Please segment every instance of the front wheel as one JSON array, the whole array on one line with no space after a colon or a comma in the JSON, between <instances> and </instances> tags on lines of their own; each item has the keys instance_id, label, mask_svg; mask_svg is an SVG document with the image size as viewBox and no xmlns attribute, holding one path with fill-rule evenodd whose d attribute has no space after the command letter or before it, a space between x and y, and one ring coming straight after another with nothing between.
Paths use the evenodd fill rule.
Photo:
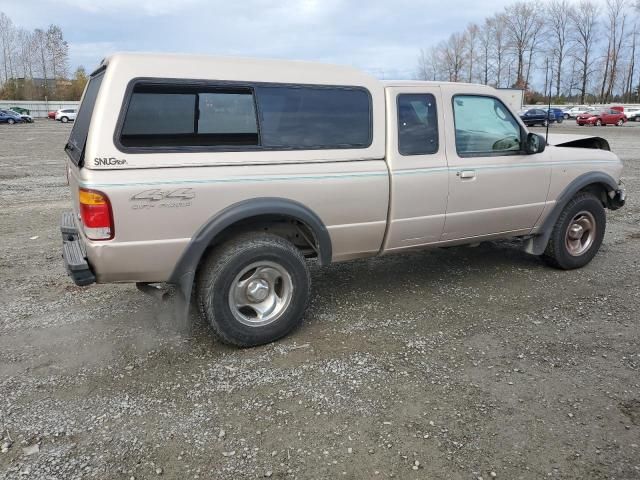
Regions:
<instances>
[{"instance_id":1,"label":"front wheel","mask_svg":"<svg viewBox=\"0 0 640 480\"><path fill-rule=\"evenodd\" d=\"M301 323L310 296L310 276L304 257L296 247L284 238L271 234L254 232L240 235L215 249L205 261L199 270L196 290L201 314L210 324L214 332L223 342L242 347L250 347L272 342L288 334Z\"/></svg>"},{"instance_id":2,"label":"front wheel","mask_svg":"<svg viewBox=\"0 0 640 480\"><path fill-rule=\"evenodd\" d=\"M595 123L596 126L602 126L603 124L601 120L599 118Z\"/></svg>"},{"instance_id":3,"label":"front wheel","mask_svg":"<svg viewBox=\"0 0 640 480\"><path fill-rule=\"evenodd\" d=\"M63 123L67 123L68 122L68 118L66 117L61 117L60 121Z\"/></svg>"},{"instance_id":4,"label":"front wheel","mask_svg":"<svg viewBox=\"0 0 640 480\"><path fill-rule=\"evenodd\" d=\"M565 114L563 115L565 120L571 119L570 118L569 114Z\"/></svg>"},{"instance_id":5,"label":"front wheel","mask_svg":"<svg viewBox=\"0 0 640 480\"><path fill-rule=\"evenodd\" d=\"M606 217L604 208L600 200L590 193L584 192L578 194L566 205L555 224L550 238L542 258L549 264L557 268L568 270L582 267L590 262L598 251L603 240L606 226Z\"/></svg>"},{"instance_id":6,"label":"front wheel","mask_svg":"<svg viewBox=\"0 0 640 480\"><path fill-rule=\"evenodd\" d=\"M549 125L549 121L548 120L544 120L542 124L543 127L545 127Z\"/></svg>"},{"instance_id":7,"label":"front wheel","mask_svg":"<svg viewBox=\"0 0 640 480\"><path fill-rule=\"evenodd\" d=\"M624 120L620 119L616 122L616 126L622 126L624 122L622 121Z\"/></svg>"},{"instance_id":8,"label":"front wheel","mask_svg":"<svg viewBox=\"0 0 640 480\"><path fill-rule=\"evenodd\" d=\"M7 121L7 123L10 125L12 125L16 122L12 119L10 117Z\"/></svg>"}]
</instances>

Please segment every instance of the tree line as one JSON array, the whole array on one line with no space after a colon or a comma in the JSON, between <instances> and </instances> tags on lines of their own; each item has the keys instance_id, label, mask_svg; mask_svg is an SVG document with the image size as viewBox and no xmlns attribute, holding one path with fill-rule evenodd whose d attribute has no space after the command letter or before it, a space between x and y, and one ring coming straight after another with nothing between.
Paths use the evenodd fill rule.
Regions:
<instances>
[{"instance_id":1,"label":"tree line","mask_svg":"<svg viewBox=\"0 0 640 480\"><path fill-rule=\"evenodd\" d=\"M6 14L0 11L0 99L27 100L78 100L83 92L87 77L83 67L78 67L71 78L69 74L69 47L60 27L52 24L47 29L37 28L31 31L16 26Z\"/></svg>"},{"instance_id":2,"label":"tree line","mask_svg":"<svg viewBox=\"0 0 640 480\"><path fill-rule=\"evenodd\" d=\"M452 33L449 38L419 53L416 75L417 79L481 83L500 88L512 87L525 89L526 103L542 102L547 95L552 95L554 103L578 103L640 102L640 69L637 61L640 51L640 0L551 0L544 4L524 0L520 0L487 18L480 24L470 23L464 31Z\"/></svg>"}]
</instances>

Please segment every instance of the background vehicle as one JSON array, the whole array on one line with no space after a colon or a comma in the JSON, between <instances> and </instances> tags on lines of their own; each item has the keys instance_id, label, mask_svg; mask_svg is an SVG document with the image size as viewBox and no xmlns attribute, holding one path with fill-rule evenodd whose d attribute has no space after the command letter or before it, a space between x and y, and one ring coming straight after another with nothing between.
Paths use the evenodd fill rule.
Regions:
<instances>
[{"instance_id":1,"label":"background vehicle","mask_svg":"<svg viewBox=\"0 0 640 480\"><path fill-rule=\"evenodd\" d=\"M56 112L55 116L55 120L59 120L63 123L67 123L69 121L73 121L76 119L77 111L76 109L61 109Z\"/></svg>"},{"instance_id":2,"label":"background vehicle","mask_svg":"<svg viewBox=\"0 0 640 480\"><path fill-rule=\"evenodd\" d=\"M55 119L57 112L58 111L49 111L47 115L48 119Z\"/></svg>"},{"instance_id":3,"label":"background vehicle","mask_svg":"<svg viewBox=\"0 0 640 480\"><path fill-rule=\"evenodd\" d=\"M640 107L628 107L624 109L624 112L629 122L630 121L640 121Z\"/></svg>"},{"instance_id":4,"label":"background vehicle","mask_svg":"<svg viewBox=\"0 0 640 480\"><path fill-rule=\"evenodd\" d=\"M7 112L9 111L4 110L0 110L0 123L14 124L17 123L24 123L24 121L18 114L12 113Z\"/></svg>"},{"instance_id":5,"label":"background vehicle","mask_svg":"<svg viewBox=\"0 0 640 480\"><path fill-rule=\"evenodd\" d=\"M6 113L15 115L20 117L26 123L33 123L33 119L30 115L21 113L13 110L14 109L9 109L5 110L1 110Z\"/></svg>"},{"instance_id":6,"label":"background vehicle","mask_svg":"<svg viewBox=\"0 0 640 480\"><path fill-rule=\"evenodd\" d=\"M8 109L16 112L22 115L26 115L30 116L30 110L20 107L10 107L12 108Z\"/></svg>"},{"instance_id":7,"label":"background vehicle","mask_svg":"<svg viewBox=\"0 0 640 480\"><path fill-rule=\"evenodd\" d=\"M351 67L273 60L151 54L118 54L106 59L90 80L65 150L73 210L64 214L61 223L63 258L70 275L77 284L135 282L141 290L158 292L162 282L175 285L186 306L194 293L200 312L223 342L246 347L271 342L285 335L301 323L310 295L310 273L306 258L316 258L319 265L428 248L468 244L503 238L520 238L528 253L540 256L551 265L566 270L584 266L594 258L605 235L606 209L621 208L626 194L620 180L622 164L603 138L565 135L548 139L528 131L522 121L507 107L496 90L484 85L411 81L380 81Z\"/></svg>"},{"instance_id":8,"label":"background vehicle","mask_svg":"<svg viewBox=\"0 0 640 480\"><path fill-rule=\"evenodd\" d=\"M627 120L625 115L616 110L610 109L606 109L604 110L592 110L582 114L577 117L576 122L578 126L587 125L596 125L594 126L611 125L622 126Z\"/></svg>"},{"instance_id":9,"label":"background vehicle","mask_svg":"<svg viewBox=\"0 0 640 480\"><path fill-rule=\"evenodd\" d=\"M580 106L576 106L566 109L563 111L565 120L566 119L575 118L579 115L589 110L589 107L588 107L584 105L578 105Z\"/></svg>"},{"instance_id":10,"label":"background vehicle","mask_svg":"<svg viewBox=\"0 0 640 480\"><path fill-rule=\"evenodd\" d=\"M564 119L564 112L562 109L558 108L552 108L548 110L549 114L554 117L556 122L558 123L562 123Z\"/></svg>"},{"instance_id":11,"label":"background vehicle","mask_svg":"<svg viewBox=\"0 0 640 480\"><path fill-rule=\"evenodd\" d=\"M526 126L531 126L540 125L545 126L549 123L552 123L556 121L555 113L546 110L540 109L529 109L519 116Z\"/></svg>"}]
</instances>

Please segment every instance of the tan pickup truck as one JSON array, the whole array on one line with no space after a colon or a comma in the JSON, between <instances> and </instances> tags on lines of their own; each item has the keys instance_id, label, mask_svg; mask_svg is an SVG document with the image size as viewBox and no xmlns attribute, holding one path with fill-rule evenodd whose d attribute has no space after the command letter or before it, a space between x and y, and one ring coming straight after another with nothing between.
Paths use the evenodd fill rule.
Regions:
<instances>
[{"instance_id":1,"label":"tan pickup truck","mask_svg":"<svg viewBox=\"0 0 640 480\"><path fill-rule=\"evenodd\" d=\"M74 209L62 217L63 255L68 272L77 284L135 282L144 291L172 283L187 305L193 294L204 317L223 341L241 346L259 345L284 336L302 321L311 288L306 259L314 258L321 265L358 258L520 236L527 251L561 269L585 266L598 251L605 232L605 208L616 209L624 205L624 190L620 181L622 163L602 138L566 136L546 139L529 131L500 98L500 91L483 85L405 81L380 81L349 67L285 61L150 54L117 54L107 58L91 76L67 144L69 181Z\"/></svg>"}]
</instances>

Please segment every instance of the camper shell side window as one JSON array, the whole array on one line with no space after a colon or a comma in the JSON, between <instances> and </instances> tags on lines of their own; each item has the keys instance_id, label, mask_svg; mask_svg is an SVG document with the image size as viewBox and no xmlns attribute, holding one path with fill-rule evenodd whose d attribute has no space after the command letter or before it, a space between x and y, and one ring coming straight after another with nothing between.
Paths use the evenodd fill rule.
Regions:
<instances>
[{"instance_id":1,"label":"camper shell side window","mask_svg":"<svg viewBox=\"0 0 640 480\"><path fill-rule=\"evenodd\" d=\"M114 142L122 152L133 153L288 150L339 149L369 148L373 139L372 99L369 91L362 87L345 86L303 85L151 79L135 79L129 84L114 136Z\"/></svg>"}]
</instances>

